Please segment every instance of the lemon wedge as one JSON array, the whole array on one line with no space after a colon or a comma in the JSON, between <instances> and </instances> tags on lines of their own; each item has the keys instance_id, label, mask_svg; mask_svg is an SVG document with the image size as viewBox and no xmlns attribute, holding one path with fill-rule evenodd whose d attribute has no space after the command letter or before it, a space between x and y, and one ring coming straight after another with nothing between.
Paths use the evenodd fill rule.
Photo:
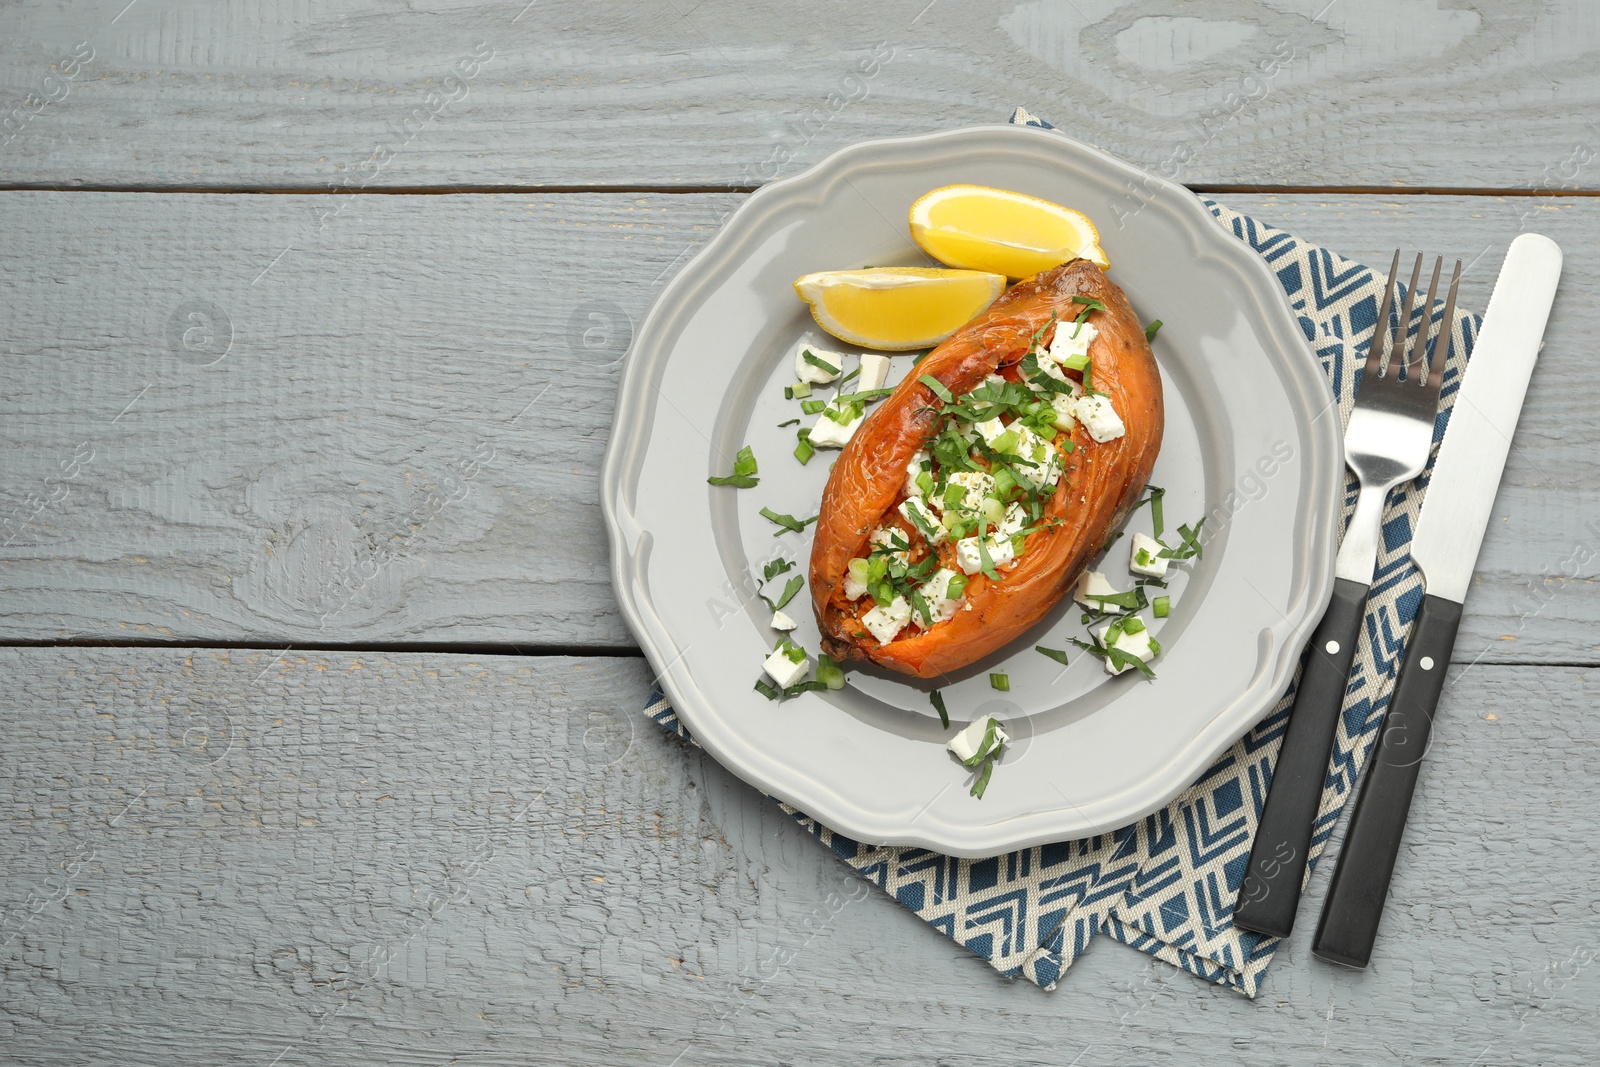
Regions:
<instances>
[{"instance_id":1,"label":"lemon wedge","mask_svg":"<svg viewBox=\"0 0 1600 1067\"><path fill-rule=\"evenodd\" d=\"M1005 287L1005 277L999 273L932 268L888 267L880 268L821 272L805 275L794 282L798 295L809 304L817 324L830 334L852 344L875 349L897 351L925 348L942 342L995 300Z\"/></svg>"},{"instance_id":2,"label":"lemon wedge","mask_svg":"<svg viewBox=\"0 0 1600 1067\"><path fill-rule=\"evenodd\" d=\"M1012 278L1024 278L1076 258L1088 259L1104 269L1110 265L1098 242L1098 231L1085 215L1057 204L1011 191L977 185L959 184L935 189L917 200L910 209L909 226L915 242L934 258L953 267L1000 273Z\"/></svg>"}]
</instances>

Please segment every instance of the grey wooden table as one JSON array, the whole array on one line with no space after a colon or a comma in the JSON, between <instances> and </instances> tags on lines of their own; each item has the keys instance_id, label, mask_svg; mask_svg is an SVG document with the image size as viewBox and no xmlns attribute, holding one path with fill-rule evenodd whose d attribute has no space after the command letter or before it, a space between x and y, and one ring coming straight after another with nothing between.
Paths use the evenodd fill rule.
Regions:
<instances>
[{"instance_id":1,"label":"grey wooden table","mask_svg":"<svg viewBox=\"0 0 1600 1067\"><path fill-rule=\"evenodd\" d=\"M1591 342L1600 324L1600 12L1584 0L1246 0L832 4L485 2L312 4L305 0L17 0L0 7L0 662L0 1062L42 1064L966 1062L1591 1064L1600 1027L1600 723L1593 715L1600 608L1600 378ZM1324 966L1293 938L1252 1003L1112 943L1096 944L1053 994L1006 981L860 882L753 790L637 717L651 681L609 593L596 479L627 339L652 297L752 188L861 138L997 121L1021 102L1086 140L1353 257L1380 263L1397 244L1464 258L1463 302L1481 310L1505 244L1533 228L1563 243L1568 266L1488 537L1376 959L1364 974Z\"/></svg>"}]
</instances>

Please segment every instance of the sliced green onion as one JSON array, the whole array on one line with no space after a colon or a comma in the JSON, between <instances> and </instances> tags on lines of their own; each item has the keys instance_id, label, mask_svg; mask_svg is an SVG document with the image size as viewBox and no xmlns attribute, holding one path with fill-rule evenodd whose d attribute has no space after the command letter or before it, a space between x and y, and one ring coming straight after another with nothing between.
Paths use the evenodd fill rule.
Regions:
<instances>
[{"instance_id":1,"label":"sliced green onion","mask_svg":"<svg viewBox=\"0 0 1600 1067\"><path fill-rule=\"evenodd\" d=\"M809 428L803 428L797 431L798 443L793 453L796 459L803 465L807 464L817 450L809 439Z\"/></svg>"},{"instance_id":2,"label":"sliced green onion","mask_svg":"<svg viewBox=\"0 0 1600 1067\"><path fill-rule=\"evenodd\" d=\"M816 356L809 348L802 351L802 358L806 363L819 368L831 374L836 375L840 372L841 368L833 365Z\"/></svg>"},{"instance_id":3,"label":"sliced green onion","mask_svg":"<svg viewBox=\"0 0 1600 1067\"><path fill-rule=\"evenodd\" d=\"M930 472L926 471L920 471L915 479L915 483L925 497L930 496L933 492L935 483Z\"/></svg>"},{"instance_id":4,"label":"sliced green onion","mask_svg":"<svg viewBox=\"0 0 1600 1067\"><path fill-rule=\"evenodd\" d=\"M1034 646L1036 651L1066 666L1069 662L1066 652L1063 650L1054 649L1043 646Z\"/></svg>"},{"instance_id":5,"label":"sliced green onion","mask_svg":"<svg viewBox=\"0 0 1600 1067\"><path fill-rule=\"evenodd\" d=\"M1089 357L1085 354L1071 354L1062 358L1060 362L1065 369L1082 371L1086 369L1089 363Z\"/></svg>"},{"instance_id":6,"label":"sliced green onion","mask_svg":"<svg viewBox=\"0 0 1600 1067\"><path fill-rule=\"evenodd\" d=\"M942 401L947 404L954 403L954 395L941 382L929 375L922 375L918 380L932 391Z\"/></svg>"},{"instance_id":7,"label":"sliced green onion","mask_svg":"<svg viewBox=\"0 0 1600 1067\"><path fill-rule=\"evenodd\" d=\"M989 677L990 683L992 688L998 691L1006 692L1010 690L1009 676L1005 673L990 673Z\"/></svg>"},{"instance_id":8,"label":"sliced green onion","mask_svg":"<svg viewBox=\"0 0 1600 1067\"><path fill-rule=\"evenodd\" d=\"M864 585L869 581L869 560L858 557L850 560L847 566L849 573Z\"/></svg>"},{"instance_id":9,"label":"sliced green onion","mask_svg":"<svg viewBox=\"0 0 1600 1067\"><path fill-rule=\"evenodd\" d=\"M1149 324L1145 329L1145 334L1147 341L1151 343L1159 330L1164 324L1161 319L1156 319Z\"/></svg>"},{"instance_id":10,"label":"sliced green onion","mask_svg":"<svg viewBox=\"0 0 1600 1067\"><path fill-rule=\"evenodd\" d=\"M797 425L800 423L800 419L791 419L777 424L777 428L785 428Z\"/></svg>"},{"instance_id":11,"label":"sliced green onion","mask_svg":"<svg viewBox=\"0 0 1600 1067\"><path fill-rule=\"evenodd\" d=\"M1166 596L1155 597L1152 603L1152 608L1154 616L1160 618L1168 617L1170 610L1170 597Z\"/></svg>"},{"instance_id":12,"label":"sliced green onion","mask_svg":"<svg viewBox=\"0 0 1600 1067\"><path fill-rule=\"evenodd\" d=\"M786 399L803 399L812 396L812 387L810 383L806 382L799 382L785 387L785 395Z\"/></svg>"},{"instance_id":13,"label":"sliced green onion","mask_svg":"<svg viewBox=\"0 0 1600 1067\"><path fill-rule=\"evenodd\" d=\"M950 724L948 713L940 690L936 689L930 692L930 701L939 714L942 726L947 729Z\"/></svg>"},{"instance_id":14,"label":"sliced green onion","mask_svg":"<svg viewBox=\"0 0 1600 1067\"><path fill-rule=\"evenodd\" d=\"M1135 616L1127 619L1122 622L1122 632L1125 634L1135 634L1145 631L1145 626L1142 620Z\"/></svg>"},{"instance_id":15,"label":"sliced green onion","mask_svg":"<svg viewBox=\"0 0 1600 1067\"><path fill-rule=\"evenodd\" d=\"M816 670L817 681L830 690L837 690L843 688L845 681L844 672L841 665L823 652L819 657L819 661Z\"/></svg>"},{"instance_id":16,"label":"sliced green onion","mask_svg":"<svg viewBox=\"0 0 1600 1067\"><path fill-rule=\"evenodd\" d=\"M758 469L752 448L747 445L740 449L736 456L732 475L711 477L707 479L708 484L719 486L731 486L737 488L750 488L759 483L755 476Z\"/></svg>"},{"instance_id":17,"label":"sliced green onion","mask_svg":"<svg viewBox=\"0 0 1600 1067\"><path fill-rule=\"evenodd\" d=\"M1016 478L1008 468L1002 467L995 471L994 476L996 483L996 494L1003 498L1010 494L1017 486Z\"/></svg>"},{"instance_id":18,"label":"sliced green onion","mask_svg":"<svg viewBox=\"0 0 1600 1067\"><path fill-rule=\"evenodd\" d=\"M1161 647L1158 641L1153 636L1148 639L1152 655L1156 655L1160 653Z\"/></svg>"},{"instance_id":19,"label":"sliced green onion","mask_svg":"<svg viewBox=\"0 0 1600 1067\"><path fill-rule=\"evenodd\" d=\"M964 595L969 579L965 574L956 574L950 578L946 588L945 598L951 600L958 600Z\"/></svg>"},{"instance_id":20,"label":"sliced green onion","mask_svg":"<svg viewBox=\"0 0 1600 1067\"><path fill-rule=\"evenodd\" d=\"M909 598L914 610L922 619L925 626L931 626L933 622L930 609L924 596L917 588L909 589Z\"/></svg>"},{"instance_id":21,"label":"sliced green onion","mask_svg":"<svg viewBox=\"0 0 1600 1067\"><path fill-rule=\"evenodd\" d=\"M818 399L816 400L806 400L802 402L801 407L804 414L813 415L823 412L828 407L828 402Z\"/></svg>"},{"instance_id":22,"label":"sliced green onion","mask_svg":"<svg viewBox=\"0 0 1600 1067\"><path fill-rule=\"evenodd\" d=\"M1008 429L997 435L990 447L995 451L1002 453L1015 453L1020 441L1020 435L1013 430Z\"/></svg>"}]
</instances>

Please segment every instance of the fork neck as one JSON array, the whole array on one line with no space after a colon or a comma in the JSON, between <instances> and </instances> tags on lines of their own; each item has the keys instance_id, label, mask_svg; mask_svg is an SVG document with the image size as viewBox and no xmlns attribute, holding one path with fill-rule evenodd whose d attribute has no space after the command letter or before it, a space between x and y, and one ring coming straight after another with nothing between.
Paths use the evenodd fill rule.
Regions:
<instances>
[{"instance_id":1,"label":"fork neck","mask_svg":"<svg viewBox=\"0 0 1600 1067\"><path fill-rule=\"evenodd\" d=\"M1394 483L1376 485L1361 485L1355 509L1340 546L1336 561L1336 577L1370 586L1375 569L1382 516L1388 493Z\"/></svg>"}]
</instances>

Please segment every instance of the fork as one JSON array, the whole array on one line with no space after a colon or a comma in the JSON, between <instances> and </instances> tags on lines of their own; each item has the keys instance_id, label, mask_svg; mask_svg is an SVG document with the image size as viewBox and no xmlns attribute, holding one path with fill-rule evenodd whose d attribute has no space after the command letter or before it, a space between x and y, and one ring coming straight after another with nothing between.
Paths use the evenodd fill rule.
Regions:
<instances>
[{"instance_id":1,"label":"fork","mask_svg":"<svg viewBox=\"0 0 1600 1067\"><path fill-rule=\"evenodd\" d=\"M1389 317L1401 255L1395 252L1345 439L1346 462L1361 484L1356 507L1337 556L1333 598L1313 637L1233 916L1234 926L1281 938L1291 932L1307 865L1307 857L1376 561L1382 516L1390 489L1420 474L1430 453L1444 367L1450 356L1452 327L1462 263L1457 260L1431 362L1427 358L1432 313L1444 257L1436 258L1419 327L1407 358L1405 345L1424 256L1417 254L1395 333L1389 330Z\"/></svg>"}]
</instances>

